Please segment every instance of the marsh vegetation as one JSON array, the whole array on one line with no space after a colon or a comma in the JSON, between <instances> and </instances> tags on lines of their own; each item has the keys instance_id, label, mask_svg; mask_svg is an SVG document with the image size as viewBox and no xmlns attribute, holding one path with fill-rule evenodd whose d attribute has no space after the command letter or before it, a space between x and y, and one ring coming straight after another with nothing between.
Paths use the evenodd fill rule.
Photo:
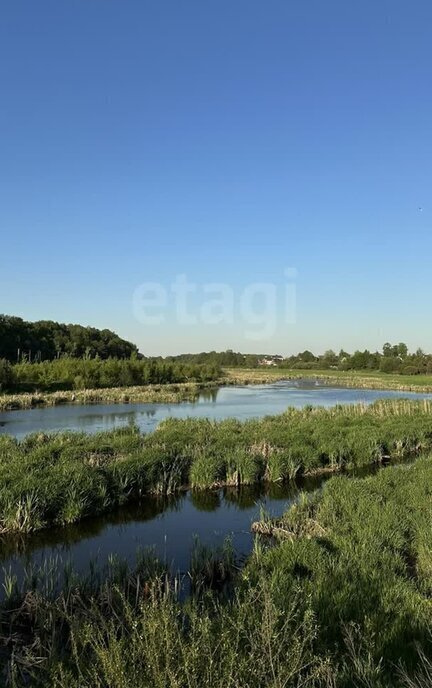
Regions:
<instances>
[{"instance_id":1,"label":"marsh vegetation","mask_svg":"<svg viewBox=\"0 0 432 688\"><path fill-rule=\"evenodd\" d=\"M187 572L178 578L150 552L141 553L133 567L113 556L105 567L91 565L86 577L55 560L39 568L29 565L22 579L6 569L3 576L3 601L0 605L0 658L5 686L107 687L176 688L226 687L348 688L352 686L418 688L428 685L432 658L430 608L432 585L430 540L432 465L432 401L387 400L365 405L288 409L284 414L251 420L167 419L146 436L133 426L91 435L83 433L33 434L20 441L9 436L0 437L0 531L6 537L73 523L150 495L169 495L191 486L194 500L210 499L204 488L228 486L236 492L242 485L287 483L300 476L338 473L317 492L299 495L287 512L276 520L262 513L252 554L242 567L229 541L217 551L196 542ZM347 477L349 468L397 463L411 458L416 460L405 466L391 466L366 479Z\"/></svg>"},{"instance_id":2,"label":"marsh vegetation","mask_svg":"<svg viewBox=\"0 0 432 688\"><path fill-rule=\"evenodd\" d=\"M432 585L430 535L431 512L432 456L424 456L411 465L390 467L369 478L333 477L318 494L300 497L276 525L291 535L283 540L258 539L246 567L239 569L229 545L215 553L198 546L193 554L190 569L190 595L186 600L180 596L181 586L150 553L140 557L133 571L114 558L104 572L91 571L86 578L78 578L70 571L62 589L58 590L54 570L31 571L21 586L9 576L5 580L7 595L0 609L4 681L11 686L103 687L186 688L234 686L241 688L281 687L346 688L365 686L372 688L421 688L429 684L432 655L430 605Z\"/></svg>"},{"instance_id":3,"label":"marsh vegetation","mask_svg":"<svg viewBox=\"0 0 432 688\"><path fill-rule=\"evenodd\" d=\"M289 409L284 414L243 422L234 420L212 421L205 419L166 419L151 433L143 435L135 425L90 436L84 433L32 434L20 441L8 436L0 436L0 532L30 532L55 525L69 524L149 494L170 494L189 485L196 489L226 485L239 486L264 481L289 481L297 476L340 471L347 468L400 460L432 449L432 401L420 402L398 401L378 402L371 406Z\"/></svg>"}]
</instances>

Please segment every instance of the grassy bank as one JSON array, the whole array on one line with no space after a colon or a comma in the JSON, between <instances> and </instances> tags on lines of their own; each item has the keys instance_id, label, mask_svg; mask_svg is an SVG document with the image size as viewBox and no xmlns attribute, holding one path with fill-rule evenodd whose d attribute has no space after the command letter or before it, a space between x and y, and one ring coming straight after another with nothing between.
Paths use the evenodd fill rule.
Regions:
<instances>
[{"instance_id":1,"label":"grassy bank","mask_svg":"<svg viewBox=\"0 0 432 688\"><path fill-rule=\"evenodd\" d=\"M17 394L0 394L0 411L27 409L43 406L52 406L64 404L106 404L129 403L179 403L183 401L194 401L202 390L214 388L214 382L191 383L183 383L139 386L135 387L119 387L99 389L89 389L72 391L44 392Z\"/></svg>"},{"instance_id":2,"label":"grassy bank","mask_svg":"<svg viewBox=\"0 0 432 688\"><path fill-rule=\"evenodd\" d=\"M215 422L204 419L166 420L153 432L143 436L134 426L90 436L83 433L36 434L19 441L6 436L0 437L0 532L29 532L51 526L71 523L150 493L170 493L189 485L195 488L256 483L260 481L286 481L301 475L342 470L349 467L402 459L432 449L432 402L387 401L377 403L370 407L362 406L289 410L282 415L244 422L232 420Z\"/></svg>"},{"instance_id":3,"label":"grassy bank","mask_svg":"<svg viewBox=\"0 0 432 688\"><path fill-rule=\"evenodd\" d=\"M313 646L315 627L313 616L299 611L295 598L283 615L266 591L265 580L247 587L238 576L236 588L228 598L219 585L219 579L228 580L234 572L231 560L226 553L203 552L191 567L192 595L184 604L178 601L176 581L170 581L156 560L145 556L132 572L122 562L114 562L100 575L93 572L84 580L70 574L60 593L54 591L55 575L52 570L33 572L22 588L9 578L7 582L8 599L0 606L0 656L2 660L4 685L17 688L23 686L70 688L246 688L333 685L324 681L329 674L329 662L316 655Z\"/></svg>"},{"instance_id":4,"label":"grassy bank","mask_svg":"<svg viewBox=\"0 0 432 688\"><path fill-rule=\"evenodd\" d=\"M275 367L253 369L228 368L224 370L225 381L230 384L263 384L275 382L279 380L317 379L347 387L370 389L386 389L398 391L407 391L432 393L432 375L403 376L399 374L392 374L375 371L342 371L329 369L317 370L293 370Z\"/></svg>"},{"instance_id":5,"label":"grassy bank","mask_svg":"<svg viewBox=\"0 0 432 688\"><path fill-rule=\"evenodd\" d=\"M399 685L398 665L403 664L409 669L413 686L430 686L431 664L426 660L427 670L417 668L424 681L414 677L418 656L418 643L432 659L431 634L432 553L431 540L432 504L430 495L432 480L432 456L420 459L410 466L391 467L372 477L360 480L336 477L326 483L321 494L302 498L278 521L263 522L262 527L284 541L250 562L249 575L267 579L269 594L276 598L282 610L300 590L306 609L312 609L319 630L316 640L320 652L329 651L337 656L347 640L353 651L365 650L369 659L362 685Z\"/></svg>"},{"instance_id":6,"label":"grassy bank","mask_svg":"<svg viewBox=\"0 0 432 688\"><path fill-rule=\"evenodd\" d=\"M290 538L269 547L258 542L244 570L238 572L229 549L218 553L196 551L191 558L192 596L182 604L177 597L175 581L170 582L160 564L151 557L143 557L133 572L117 561L102 575L93 571L85 581L69 575L61 592L56 592L51 570L37 574L33 570L21 588L9 577L6 581L7 600L0 606L1 650L9 685L55 686L59 688L168 688L263 688L425 688L429 686L432 666L431 617L432 568L430 543L432 464L430 455L404 467L391 467L373 477L361 479L333 477L319 494L300 499L277 524Z\"/></svg>"}]
</instances>

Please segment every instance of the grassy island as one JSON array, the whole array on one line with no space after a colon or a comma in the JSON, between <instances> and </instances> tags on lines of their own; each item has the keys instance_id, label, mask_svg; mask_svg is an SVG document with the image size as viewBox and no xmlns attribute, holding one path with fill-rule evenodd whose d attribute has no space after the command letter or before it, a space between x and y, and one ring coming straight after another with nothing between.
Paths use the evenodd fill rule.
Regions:
<instances>
[{"instance_id":1,"label":"grassy island","mask_svg":"<svg viewBox=\"0 0 432 688\"><path fill-rule=\"evenodd\" d=\"M432 402L402 401L379 401L371 406L340 406L329 409L307 408L302 410L288 409L284 414L243 422L235 420L213 421L205 419L166 419L151 433L144 435L134 426L92 435L81 433L33 434L20 441L8 436L0 436L0 532L29 532L56 525L69 524L150 493L167 494L186 487L199 488L293 480L296 476L340 471L347 468L400 460L432 450Z\"/></svg>"}]
</instances>

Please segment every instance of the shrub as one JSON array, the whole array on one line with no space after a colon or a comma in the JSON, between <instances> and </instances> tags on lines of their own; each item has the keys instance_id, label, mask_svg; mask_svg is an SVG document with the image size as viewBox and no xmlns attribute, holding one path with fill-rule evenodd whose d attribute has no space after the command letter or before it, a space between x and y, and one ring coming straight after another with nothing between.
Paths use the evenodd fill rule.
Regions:
<instances>
[{"instance_id":1,"label":"shrub","mask_svg":"<svg viewBox=\"0 0 432 688\"><path fill-rule=\"evenodd\" d=\"M408 366L404 366L400 371L402 375L417 375L421 373L421 371L418 366L409 365Z\"/></svg>"}]
</instances>

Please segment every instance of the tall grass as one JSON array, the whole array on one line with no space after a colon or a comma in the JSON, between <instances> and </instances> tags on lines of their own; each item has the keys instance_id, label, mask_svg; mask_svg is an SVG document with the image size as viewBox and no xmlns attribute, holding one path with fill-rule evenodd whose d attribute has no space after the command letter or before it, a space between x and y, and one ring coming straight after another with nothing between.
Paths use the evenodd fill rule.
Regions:
<instances>
[{"instance_id":1,"label":"tall grass","mask_svg":"<svg viewBox=\"0 0 432 688\"><path fill-rule=\"evenodd\" d=\"M142 557L133 571L123 562L113 559L102 573L92 566L88 577L77 577L71 570L63 571L63 588L58 589L58 565L50 561L44 569L30 571L21 586L7 576L8 597L0 606L0 655L2 659L4 685L12 687L31 686L136 688L203 688L281 686L330 686L330 662L316 654L313 647L316 630L314 617L294 598L282 613L267 589L263 579L250 585L235 571L229 543L219 554L196 545L191 562L192 595L181 603L178 592L181 588L178 580L170 580L159 562L149 555ZM220 596L221 582L238 581L229 596Z\"/></svg>"},{"instance_id":2,"label":"tall grass","mask_svg":"<svg viewBox=\"0 0 432 688\"><path fill-rule=\"evenodd\" d=\"M297 476L335 471L413 456L432 448L432 402L388 402L379 402L371 407L359 406L322 409L289 410L281 415L243 422L232 420L217 422L193 419L185 420L167 419L151 434L142 435L135 426L89 436L83 433L35 434L20 441L4 436L0 437L0 532L29 532L53 525L66 525L150 493L170 494L186 486L205 488L224 484L236 486L262 481L288 481Z\"/></svg>"},{"instance_id":3,"label":"tall grass","mask_svg":"<svg viewBox=\"0 0 432 688\"><path fill-rule=\"evenodd\" d=\"M26 580L19 585L12 575L5 576L6 599L0 607L0 654L4 668L3 679L7 686L54 686L58 688L204 688L367 688L425 688L430 685L432 660L430 604L432 589L432 562L430 530L432 519L432 456L426 456L407 466L391 467L363 480L340 476L332 478L318 494L302 494L276 525L290 534L289 540L267 547L258 540L244 569L238 570L229 542L221 551L211 551L197 543L190 562L191 596L185 601L179 597L180 586L151 555L143 556L132 572L123 562L113 559L105 572L92 567L88 576L80 579L68 569L59 590L56 562L50 562L44 571L29 570ZM272 525L268 516L262 513L267 527Z\"/></svg>"},{"instance_id":4,"label":"tall grass","mask_svg":"<svg viewBox=\"0 0 432 688\"><path fill-rule=\"evenodd\" d=\"M432 659L430 640L430 597L432 593L432 560L431 539L432 505L431 496L432 474L432 456L427 456L408 466L390 467L374 476L363 479L336 477L326 483L321 493L301 498L282 518L271 523L264 517L261 531L286 539L277 546L265 551L249 563L249 576L264 577L283 608L300 589L313 610L319 629L317 645L334 653L347 641L347 629L367 644L372 664L378 667L398 685L396 665L404 663L404 685L417 685L406 680L406 675L411 676L418 661L417 644Z\"/></svg>"}]
</instances>

